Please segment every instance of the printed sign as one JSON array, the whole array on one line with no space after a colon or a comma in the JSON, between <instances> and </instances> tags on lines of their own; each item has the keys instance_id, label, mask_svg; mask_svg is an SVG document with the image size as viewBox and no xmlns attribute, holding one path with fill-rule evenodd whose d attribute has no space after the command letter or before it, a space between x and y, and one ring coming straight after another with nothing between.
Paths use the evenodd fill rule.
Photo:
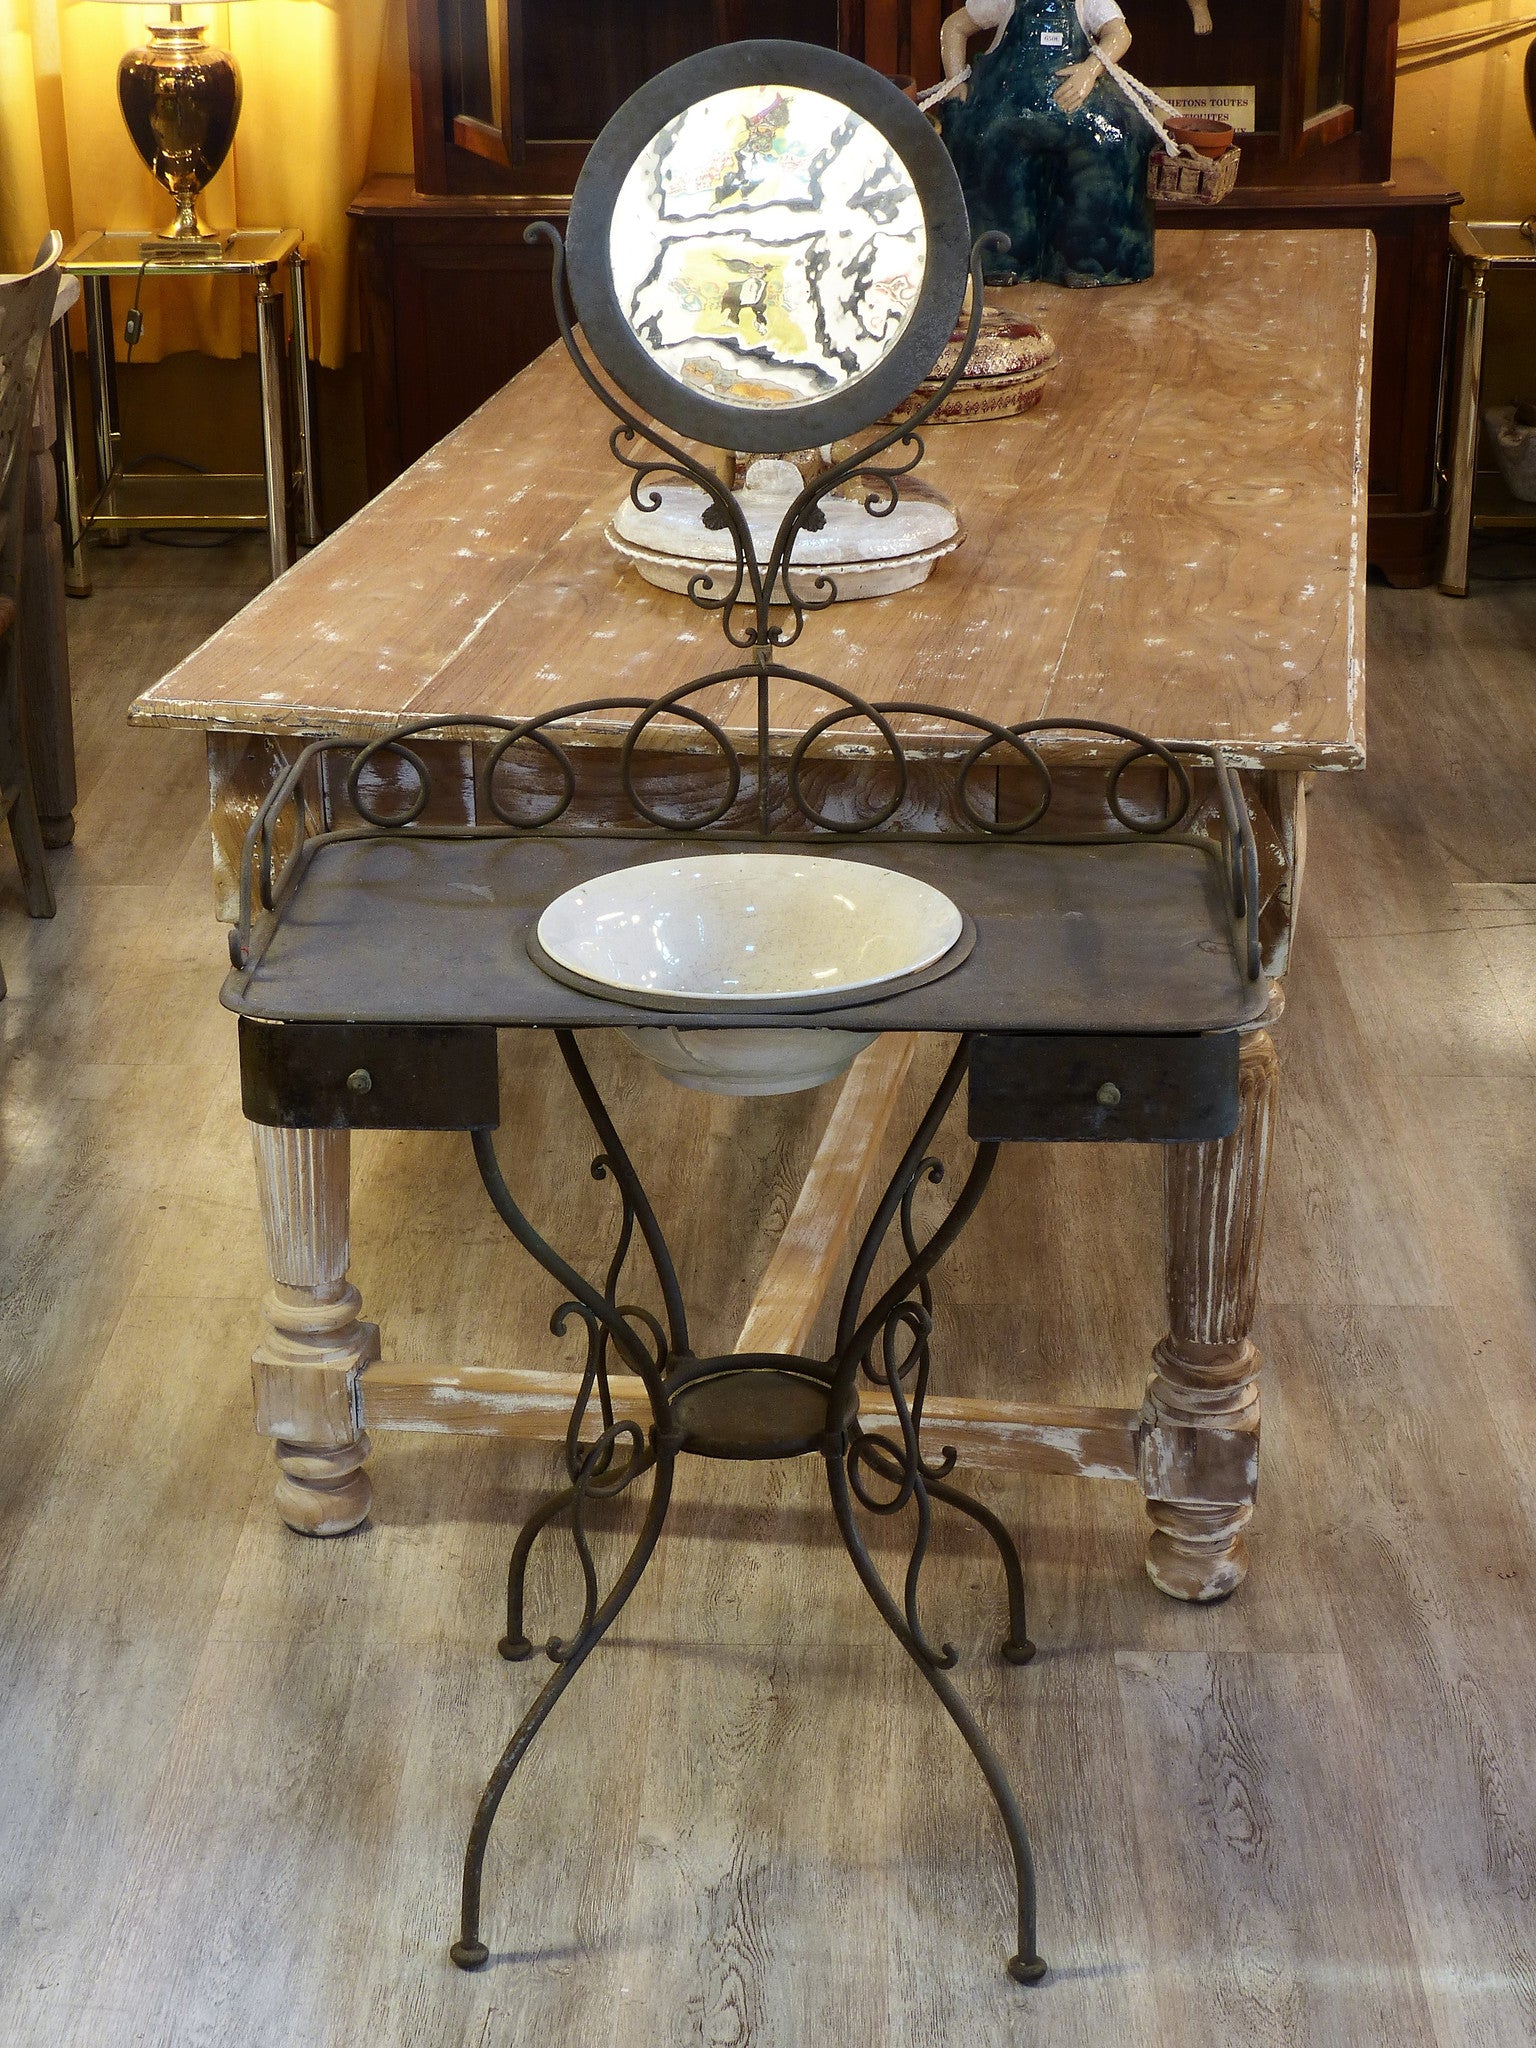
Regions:
<instances>
[{"instance_id":1,"label":"printed sign","mask_svg":"<svg viewBox=\"0 0 1536 2048\"><path fill-rule=\"evenodd\" d=\"M1209 116L1228 121L1238 133L1252 133L1255 129L1256 87L1248 86L1193 87L1154 87L1156 91L1183 115Z\"/></svg>"}]
</instances>

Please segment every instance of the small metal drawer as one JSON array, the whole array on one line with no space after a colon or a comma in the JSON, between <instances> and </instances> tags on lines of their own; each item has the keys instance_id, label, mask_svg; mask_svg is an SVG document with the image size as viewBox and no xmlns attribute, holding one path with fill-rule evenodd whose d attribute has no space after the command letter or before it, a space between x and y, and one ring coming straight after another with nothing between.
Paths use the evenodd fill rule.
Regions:
<instances>
[{"instance_id":1,"label":"small metal drawer","mask_svg":"<svg viewBox=\"0 0 1536 2048\"><path fill-rule=\"evenodd\" d=\"M452 1130L494 1127L500 1122L496 1032L488 1026L387 1026L329 1022L280 1023L240 1017L239 1030L242 1100L245 1117L255 1123L295 1128L418 1129Z\"/></svg>"},{"instance_id":2,"label":"small metal drawer","mask_svg":"<svg viewBox=\"0 0 1536 2048\"><path fill-rule=\"evenodd\" d=\"M1015 1142L1188 1142L1230 1135L1238 1121L1238 1033L1152 1036L985 1034L974 1039L970 1063L968 1127L973 1139Z\"/></svg>"}]
</instances>

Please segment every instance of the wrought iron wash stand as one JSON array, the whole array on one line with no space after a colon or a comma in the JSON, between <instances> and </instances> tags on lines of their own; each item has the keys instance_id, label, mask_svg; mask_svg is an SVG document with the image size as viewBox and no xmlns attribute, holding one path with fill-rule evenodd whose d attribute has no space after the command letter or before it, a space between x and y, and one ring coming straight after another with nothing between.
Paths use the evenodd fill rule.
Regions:
<instances>
[{"instance_id":1,"label":"wrought iron wash stand","mask_svg":"<svg viewBox=\"0 0 1536 2048\"><path fill-rule=\"evenodd\" d=\"M688 592L744 658L653 700L605 696L531 717L421 719L363 746L323 740L307 748L268 793L246 836L226 1004L240 1015L244 1111L258 1124L469 1129L481 1179L511 1235L568 1294L551 1327L586 1326L586 1360L565 1440L566 1486L529 1517L511 1553L503 1657L529 1658L523 1579L538 1534L566 1516L586 1589L580 1625L544 1646L554 1668L491 1773L468 1839L456 1964L479 1967L482 1856L503 1793L554 1704L633 1593L663 1531L678 1455L761 1460L821 1454L840 1533L867 1593L959 1729L987 1780L1013 1852L1018 1914L1012 1976L1039 1981L1034 1876L1027 1830L1003 1766L948 1675L957 1652L928 1633L918 1599L935 1501L974 1519L998 1548L1009 1607L1004 1659L1029 1660L1021 1562L1004 1522L953 1484L954 1450L927 1451L922 1436L933 1324L931 1275L982 1199L1002 1141L1035 1138L1199 1140L1227 1135L1237 1122L1237 1029L1262 1013L1256 845L1236 776L1218 748L1168 743L1090 720L1004 724L937 705L872 701L780 658L835 593L826 576L789 569L794 544L830 491L856 480L872 515L888 514L924 451L918 432L963 372L982 314L979 243L968 339L947 379L915 416L805 483L761 564L733 495L709 468L634 413L592 372L572 334L558 233L536 226L553 251L560 330L579 372L618 422L609 439L637 506L654 505L657 476L691 480L709 499L706 521L734 539L735 565L695 577ZM580 1051L577 1030L662 1022L684 1030L723 1027L944 1031L959 1042L854 1257L830 1357L693 1353L681 1287L659 1222ZM949 972L831 1008L663 1012L552 979L526 945L543 904L576 880L703 841L879 856L948 890L968 926ZM592 1173L615 1181L621 1209L616 1247L598 1286L546 1242L518 1205L496 1155L498 1028L551 1028L599 1147ZM1068 841L1038 836L1053 790L1039 738L1072 733L1105 750L1108 833ZM871 815L850 822L820 807L804 785L806 762L832 734L884 759L891 794ZM910 761L894 720L914 714L957 733L948 757L957 830L904 827ZM483 735L474 826L425 826L432 778L414 739ZM561 730L573 719L619 723L621 796L641 825L580 824L584 751ZM913 1198L943 1172L929 1148L966 1079L975 1158L944 1221L919 1242ZM646 752L681 740L719 758L719 799L677 816L646 797ZM622 1570L603 1593L588 1538L588 1512L652 1474L642 1529ZM305 788L313 762L332 749L353 753L347 784L358 827L310 832ZM887 1518L912 1509L916 1531L900 1598L886 1586L863 1540L856 1508ZM805 684L833 699L778 768L770 752L772 691ZM746 758L700 695L744 682L755 689L756 742ZM637 1232L656 1274L663 1315L622 1299L623 1275ZM369 769L386 752L408 768L416 793L390 812L368 794ZM619 1360L644 1385L651 1425L615 1416L610 1361ZM1193 805L1192 768L1214 783L1220 840L1180 831ZM859 1421L860 1376L888 1392L896 1429L879 1435ZM1160 770L1161 812L1150 819L1124 800L1131 768ZM876 1258L894 1229L906 1255L900 1276L867 1303ZM1009 816L998 760L1020 769L1031 799Z\"/></svg>"}]
</instances>

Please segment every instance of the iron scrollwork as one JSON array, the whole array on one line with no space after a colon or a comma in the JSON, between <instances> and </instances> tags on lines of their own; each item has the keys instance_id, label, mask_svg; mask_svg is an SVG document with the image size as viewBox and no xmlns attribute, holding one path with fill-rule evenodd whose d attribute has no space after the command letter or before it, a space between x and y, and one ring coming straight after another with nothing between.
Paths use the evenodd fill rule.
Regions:
<instances>
[{"instance_id":1,"label":"iron scrollwork","mask_svg":"<svg viewBox=\"0 0 1536 2048\"><path fill-rule=\"evenodd\" d=\"M507 1627L499 1646L502 1657L519 1662L535 1649L524 1628L525 1577L534 1543L542 1530L569 1513L569 1531L583 1578L584 1606L577 1632L568 1640L552 1635L545 1646L550 1662L563 1662L592 1628L599 1601L598 1579L587 1532L587 1505L614 1500L654 1465L655 1455L640 1424L629 1418L616 1419L609 1371L612 1325L574 1297L558 1305L550 1320L551 1335L563 1338L574 1320L583 1326L587 1352L563 1443L568 1485L540 1505L522 1525L508 1566ZM633 1328L637 1341L650 1344L653 1373L664 1379L672 1359L667 1329L654 1313L640 1304L620 1302L617 1289L633 1242L636 1218L635 1204L621 1183L621 1218L616 1244L605 1277L603 1296L610 1311ZM613 1175L613 1160L599 1153L590 1166L593 1180L604 1181ZM594 1442L581 1440L595 1399L602 1427Z\"/></svg>"},{"instance_id":2,"label":"iron scrollwork","mask_svg":"<svg viewBox=\"0 0 1536 2048\"><path fill-rule=\"evenodd\" d=\"M924 1448L922 1433L930 1377L933 1324L932 1271L976 1210L990 1179L1000 1147L994 1142L981 1143L954 1204L925 1243L919 1245L912 1209L923 1184L941 1184L946 1169L928 1150L959 1088L969 1061L969 1042L963 1040L864 1237L844 1293L833 1360L833 1410L848 1415L846 1461L849 1486L861 1506L879 1517L892 1517L913 1506L916 1526L904 1583L903 1613L909 1650L920 1660L939 1670L953 1668L958 1655L948 1642L934 1648L923 1627L918 1602L920 1576L932 1538L932 1500L946 1502L971 1518L991 1536L1003 1565L1010 1620L1001 1652L1009 1662L1025 1663L1034 1653L1025 1628L1022 1571L1011 1535L992 1512L950 1482L958 1457L953 1446L941 1447L935 1459ZM865 1428L857 1418L854 1384L859 1376L887 1391L896 1417L896 1438ZM894 1222L906 1259L905 1267L866 1314L862 1304L873 1266Z\"/></svg>"},{"instance_id":3,"label":"iron scrollwork","mask_svg":"<svg viewBox=\"0 0 1536 2048\"><path fill-rule=\"evenodd\" d=\"M1237 947L1250 980L1259 979L1258 868L1252 825L1232 765L1218 746L1166 741L1109 721L1046 718L1007 723L970 710L910 698L878 700L784 660L811 615L836 602L834 579L792 567L796 540L820 521L823 499L854 482L871 517L887 517L900 501L901 483L925 457L921 430L963 376L981 323L984 258L1001 237L983 235L972 250L972 302L966 334L949 372L908 420L885 428L805 483L784 513L766 560L760 560L736 495L694 452L634 411L595 370L578 344L566 280L564 245L552 223L537 222L525 234L551 250L555 307L564 346L589 389L615 420L608 445L629 476L630 499L642 511L660 506L658 484L670 478L694 484L704 496L707 523L731 535L732 563L694 576L687 594L697 608L716 615L737 660L653 696L604 694L521 718L468 714L421 718L363 741L322 739L306 747L274 784L251 822L241 856L239 917L229 943L236 967L249 963L253 918L274 909L301 868L306 846L349 829L311 833L309 792L325 756L345 757L347 799L364 832L415 830L440 836L515 836L547 830L774 839L782 845L834 837L897 842L926 835L994 842L1037 832L1049 814L1055 788L1043 741L1071 741L1105 765L1105 806L1116 830L1149 839L1176 835L1193 808L1192 766L1214 773ZM812 764L831 747L886 766L891 787L873 810L840 818L818 802L808 783ZM413 741L477 741L473 823L456 827L425 824L434 791L428 757ZM670 810L647 795L639 766L657 744L718 759L722 778L714 800ZM621 801L641 825L602 823L598 805L583 810L581 764L594 731L616 741ZM902 824L916 758L943 763L950 777L948 823ZM779 757L773 745L773 693L783 686L808 688L834 700ZM753 738L746 748L699 698L744 683L753 693ZM1162 803L1142 812L1125 801L1126 777L1140 765L1161 771ZM989 806L978 797L985 772L1011 765L1026 796L1008 816L1000 774ZM504 793L500 772L517 760L553 779L553 789ZM390 808L374 801L368 782L387 760L397 765ZM279 874L275 843L283 819L291 822L289 858ZM904 738L900 720L926 721L920 741ZM741 803L750 772L755 797L746 816Z\"/></svg>"},{"instance_id":4,"label":"iron scrollwork","mask_svg":"<svg viewBox=\"0 0 1536 2048\"><path fill-rule=\"evenodd\" d=\"M509 1565L505 1658L523 1660L535 1650L524 1624L525 1577L532 1548L543 1530L566 1516L585 1590L580 1623L569 1637L551 1636L544 1647L553 1669L519 1725L485 1787L465 1853L461 1930L452 1956L469 1969L488 1959L479 1921L484 1852L510 1779L561 1692L620 1612L649 1563L665 1520L677 1455L691 1446L681 1415L686 1390L708 1375L797 1367L825 1390L825 1428L806 1448L820 1449L843 1543L875 1606L945 1707L987 1780L1011 1847L1017 1895L1017 1949L1007 1967L1020 1981L1033 1982L1045 1971L1036 1949L1035 1880L1027 1831L1004 1767L948 1674L958 1659L951 1643L931 1641L919 1613L920 1578L931 1542L934 1501L967 1515L992 1539L1004 1572L1008 1621L1001 1654L1016 1664L1034 1655L1027 1633L1022 1569L1011 1535L1000 1518L953 1483L954 1448L929 1455L922 1438L933 1326L931 1274L977 1209L1000 1148L990 1141L979 1146L957 1197L935 1229L921 1239L913 1209L918 1191L943 1177L931 1148L968 1069L969 1040L958 1046L861 1243L842 1302L833 1356L824 1362L773 1355L701 1360L693 1354L670 1254L634 1168L570 1031L556 1033L565 1064L601 1146L591 1172L620 1191L620 1224L601 1288L585 1279L534 1229L511 1195L488 1130L472 1134L482 1181L513 1236L569 1292L550 1324L558 1336L579 1320L587 1334L586 1360L564 1445L567 1484L533 1513L520 1530ZM607 1594L602 1592L586 1520L591 1506L613 1501L648 1473L654 1481L640 1532ZM858 1519L857 1506L882 1519L915 1509L916 1531L899 1601L871 1559ZM637 1233L645 1242L662 1296L663 1315L621 1300L621 1286ZM650 1411L648 1421L617 1412L608 1368L615 1356L639 1378ZM898 1434L867 1427L859 1415L859 1378L889 1391ZM902 1271L866 1309L871 1274L894 1226L905 1256ZM602 1426L589 1442L582 1437L594 1403Z\"/></svg>"},{"instance_id":5,"label":"iron scrollwork","mask_svg":"<svg viewBox=\"0 0 1536 2048\"><path fill-rule=\"evenodd\" d=\"M1180 833L1194 807L1193 767L1212 774L1237 958L1251 983L1261 978L1259 873L1252 821L1232 764L1217 746L1160 741L1113 722L1043 718L1011 724L926 701L869 699L813 673L774 663L734 665L682 684L656 698L599 696L522 719L461 713L415 720L367 742L321 739L306 746L273 784L248 827L241 855L238 917L230 935L231 960L238 969L250 964L256 919L279 908L316 848L339 839L404 833L441 838L521 837L547 830L636 840L673 837L790 846L845 840L898 845L939 838L970 844L1042 837L1056 788L1041 740L1072 740L1106 754L1103 801L1114 830L1075 835L1079 844L1122 837L1202 845ZM647 738L663 719L705 743L721 763L722 787L709 806L670 812L649 799L638 777ZM857 816L839 817L817 802L806 782L818 742L856 721L870 729L856 740L862 760L887 763L892 785L878 805ZM895 723L912 715L935 724L957 728L963 738L939 759L949 778L949 810L965 822L904 825L898 816L909 795L913 753ZM615 716L620 796L642 824L569 817L584 792L580 764L594 752L562 731ZM477 743L474 824L425 823L435 788L424 741ZM838 701L800 734L787 757L772 753L770 707L775 684L809 686ZM755 743L746 758L724 724L688 699L723 685L752 682L758 695ZM361 825L312 829L313 786L323 761L345 760L347 800ZM509 801L498 785L498 769L521 746L553 769L558 785L543 801ZM1033 797L1010 816L1001 776L988 810L978 800L976 783L989 758L1013 763L1028 777ZM1159 772L1161 801L1138 810L1126 799L1126 777L1140 765ZM387 758L403 765L409 779L404 795L395 787L388 810L370 793L369 780ZM756 784L751 819L739 815L749 765ZM782 758L781 815L773 815L777 763ZM278 836L286 818L290 827L286 857L279 863Z\"/></svg>"},{"instance_id":6,"label":"iron scrollwork","mask_svg":"<svg viewBox=\"0 0 1536 2048\"><path fill-rule=\"evenodd\" d=\"M554 306L562 340L582 379L617 421L608 442L615 459L630 472L629 496L638 511L656 511L662 502L653 485L661 477L693 483L709 500L704 518L710 529L728 532L733 544L734 566L718 580L707 569L691 578L687 596L703 610L719 612L724 635L733 647L754 652L762 662L800 637L807 613L824 610L836 601L835 581L822 572L806 572L807 586L798 589L791 564L796 540L822 525L821 500L852 481L864 486L864 508L872 517L888 517L900 501L900 480L918 467L926 452L920 431L963 377L979 333L983 312L983 275L987 256L1008 246L1008 237L995 231L979 236L971 251L971 305L965 336L950 370L908 419L888 427L804 483L782 517L764 567L736 497L723 480L687 449L633 410L594 369L576 340L574 311L570 299L563 238L552 222L538 221L524 231L527 244L545 244L551 252ZM787 626L773 621L770 609L776 590L792 621ZM745 590L751 590L747 615L738 620ZM895 447L901 452L890 464L878 459Z\"/></svg>"}]
</instances>

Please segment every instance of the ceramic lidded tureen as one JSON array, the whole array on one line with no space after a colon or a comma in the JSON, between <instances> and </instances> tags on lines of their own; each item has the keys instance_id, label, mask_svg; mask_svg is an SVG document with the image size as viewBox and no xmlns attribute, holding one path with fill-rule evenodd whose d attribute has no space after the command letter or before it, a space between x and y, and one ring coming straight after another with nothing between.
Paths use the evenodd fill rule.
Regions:
<instances>
[{"instance_id":1,"label":"ceramic lidded tureen","mask_svg":"<svg viewBox=\"0 0 1536 2048\"><path fill-rule=\"evenodd\" d=\"M958 423L1000 420L1018 415L1039 404L1050 374L1060 365L1060 354L1052 338L1029 319L989 304L983 310L978 338L956 386L940 403L932 417L936 423ZM952 371L966 341L966 322L963 316L928 378L888 416L894 421L910 417Z\"/></svg>"}]
</instances>

